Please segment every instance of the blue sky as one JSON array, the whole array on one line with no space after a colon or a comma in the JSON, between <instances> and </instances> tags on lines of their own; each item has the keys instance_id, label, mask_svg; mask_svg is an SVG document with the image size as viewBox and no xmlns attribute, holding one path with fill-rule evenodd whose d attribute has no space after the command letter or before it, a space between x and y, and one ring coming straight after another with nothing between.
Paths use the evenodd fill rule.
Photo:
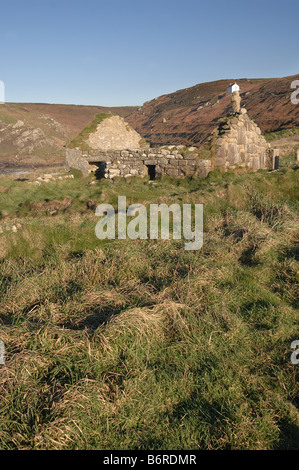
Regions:
<instances>
[{"instance_id":1,"label":"blue sky","mask_svg":"<svg viewBox=\"0 0 299 470\"><path fill-rule=\"evenodd\" d=\"M0 80L4 81L6 88L6 102L39 102L112 106L127 105L140 105L149 99L203 82L227 78L279 77L298 74L299 0L202 1L198 0L105 0L11 0L7 3L2 0L0 4L1 23L0 32Z\"/></svg>"}]
</instances>

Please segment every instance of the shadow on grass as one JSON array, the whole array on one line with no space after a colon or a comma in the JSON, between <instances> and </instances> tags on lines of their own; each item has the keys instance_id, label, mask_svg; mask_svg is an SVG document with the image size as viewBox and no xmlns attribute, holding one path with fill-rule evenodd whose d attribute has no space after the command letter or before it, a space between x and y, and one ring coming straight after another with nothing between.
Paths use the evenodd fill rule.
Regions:
<instances>
[{"instance_id":1,"label":"shadow on grass","mask_svg":"<svg viewBox=\"0 0 299 470\"><path fill-rule=\"evenodd\" d=\"M65 328L77 331L80 330L87 330L87 333L91 335L97 330L97 328L108 323L111 319L115 317L125 310L125 307L117 308L110 306L106 306L108 307L100 308L97 310L94 308L90 309L85 318L80 321L72 321L69 317L68 321L63 322L58 325Z\"/></svg>"},{"instance_id":2,"label":"shadow on grass","mask_svg":"<svg viewBox=\"0 0 299 470\"><path fill-rule=\"evenodd\" d=\"M283 261L286 258L293 258L297 261L299 261L299 243L295 243L289 246L279 254L279 258L278 256L279 261Z\"/></svg>"},{"instance_id":3,"label":"shadow on grass","mask_svg":"<svg viewBox=\"0 0 299 470\"><path fill-rule=\"evenodd\" d=\"M279 424L280 432L280 439L278 444L275 450L299 450L299 427L293 423L290 422L286 419L282 419Z\"/></svg>"}]
</instances>

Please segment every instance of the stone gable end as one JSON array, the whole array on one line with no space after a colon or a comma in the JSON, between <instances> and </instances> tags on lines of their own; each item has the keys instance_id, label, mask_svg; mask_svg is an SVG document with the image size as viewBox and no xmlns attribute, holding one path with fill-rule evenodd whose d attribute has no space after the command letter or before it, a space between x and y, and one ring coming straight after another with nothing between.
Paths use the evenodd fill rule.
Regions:
<instances>
[{"instance_id":1,"label":"stone gable end","mask_svg":"<svg viewBox=\"0 0 299 470\"><path fill-rule=\"evenodd\" d=\"M134 149L139 149L141 146L142 137L119 116L113 115L105 119L98 125L96 131L90 134L87 143L91 149L115 150Z\"/></svg>"}]
</instances>

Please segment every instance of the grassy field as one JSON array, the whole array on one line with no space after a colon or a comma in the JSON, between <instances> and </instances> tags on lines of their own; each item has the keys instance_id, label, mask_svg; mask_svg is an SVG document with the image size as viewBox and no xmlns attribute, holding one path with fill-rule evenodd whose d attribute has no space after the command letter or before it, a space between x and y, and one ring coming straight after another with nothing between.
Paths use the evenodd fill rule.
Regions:
<instances>
[{"instance_id":1,"label":"grassy field","mask_svg":"<svg viewBox=\"0 0 299 470\"><path fill-rule=\"evenodd\" d=\"M235 449L299 449L298 368L290 362L291 342L299 338L298 295L298 175L292 157L284 159L281 171L233 174L212 173L205 181L164 179L153 184L137 178L130 181L93 181L92 177L53 182L39 186L6 178L0 178L0 225L3 229L0 239L0 339L5 343L6 363L0 367L0 449L131 449L156 450ZM97 217L87 204L107 202L116 206L118 195L127 196L127 203L204 203L204 241L202 250L190 252L184 250L184 240L131 240L99 241L94 234ZM18 226L17 233L4 228Z\"/></svg>"}]
</instances>

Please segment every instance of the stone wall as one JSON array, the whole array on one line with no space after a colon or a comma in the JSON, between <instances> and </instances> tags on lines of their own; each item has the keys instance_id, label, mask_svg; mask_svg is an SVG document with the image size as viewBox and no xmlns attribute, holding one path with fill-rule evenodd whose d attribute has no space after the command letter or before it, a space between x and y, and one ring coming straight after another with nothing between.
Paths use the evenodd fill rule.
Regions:
<instances>
[{"instance_id":1,"label":"stone wall","mask_svg":"<svg viewBox=\"0 0 299 470\"><path fill-rule=\"evenodd\" d=\"M165 175L176 177L183 177L196 175L202 178L206 177L212 168L212 164L211 160L199 160L197 152L187 152L184 156L176 149L167 149L156 149L115 150L91 150L86 152L82 152L77 149L67 149L66 161L67 169L74 168L79 169L85 175L104 164L104 175L107 179L116 176L126 177L131 176L144 176L148 174L148 167L154 165L156 176Z\"/></svg>"},{"instance_id":2,"label":"stone wall","mask_svg":"<svg viewBox=\"0 0 299 470\"><path fill-rule=\"evenodd\" d=\"M91 149L96 149L100 148L104 150L119 150L129 148L140 148L141 146L142 137L118 115L111 115L102 120L102 121L97 127L96 131L90 134L88 139L86 142Z\"/></svg>"},{"instance_id":3,"label":"stone wall","mask_svg":"<svg viewBox=\"0 0 299 470\"><path fill-rule=\"evenodd\" d=\"M215 162L215 166L224 168L248 167L255 170L267 168L267 154L269 147L265 139L261 134L261 130L249 117L244 107L239 114L227 118L219 125L218 132L218 137L216 141Z\"/></svg>"},{"instance_id":4,"label":"stone wall","mask_svg":"<svg viewBox=\"0 0 299 470\"><path fill-rule=\"evenodd\" d=\"M83 154L81 150L77 148L75 149L69 149L69 147L66 151L66 170L68 171L72 168L80 170L84 175L88 175L90 170L90 166L88 160Z\"/></svg>"},{"instance_id":5,"label":"stone wall","mask_svg":"<svg viewBox=\"0 0 299 470\"><path fill-rule=\"evenodd\" d=\"M91 150L83 152L78 149L67 149L66 162L67 168L77 168L85 175L100 167L105 178L136 176L144 176L149 174L149 167L154 167L155 176L164 175L175 177L184 177L195 176L204 179L212 169L220 168L223 172L240 167L247 167L254 170L275 168L275 159L278 155L277 150L270 148L257 125L249 118L244 107L240 113L225 118L220 121L219 125L207 142L204 149L191 148L182 150L171 146L167 148L139 148L131 150ZM209 159L203 159L202 155L209 155Z\"/></svg>"}]
</instances>

